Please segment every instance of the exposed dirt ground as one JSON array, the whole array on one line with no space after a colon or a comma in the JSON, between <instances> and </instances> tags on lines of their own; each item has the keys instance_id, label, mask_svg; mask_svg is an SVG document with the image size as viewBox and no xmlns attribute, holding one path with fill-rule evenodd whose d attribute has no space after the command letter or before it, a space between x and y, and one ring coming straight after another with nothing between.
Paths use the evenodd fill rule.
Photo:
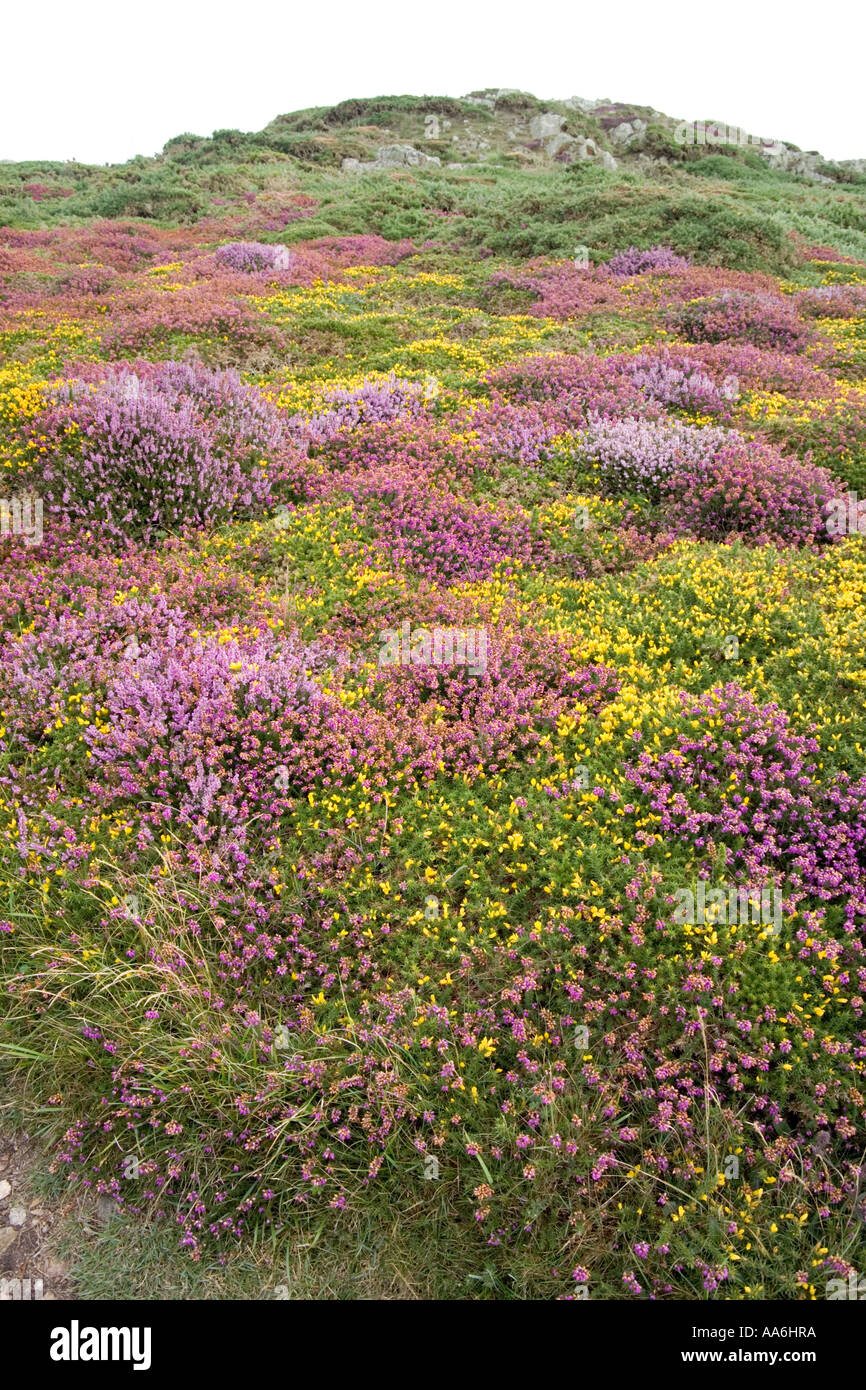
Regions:
<instances>
[{"instance_id":1,"label":"exposed dirt ground","mask_svg":"<svg viewBox=\"0 0 866 1390\"><path fill-rule=\"evenodd\" d=\"M37 1280L42 1280L41 1295L43 1299L61 1300L74 1298L77 1294L69 1276L69 1264L59 1257L56 1247L61 1229L75 1207L75 1199L65 1196L59 1201L38 1196L35 1190L34 1175L38 1168L44 1168L45 1160L28 1137L0 1132L0 1281L30 1280L30 1298L41 1296ZM0 1299L7 1300L15 1297L6 1283L0 1282Z\"/></svg>"}]
</instances>

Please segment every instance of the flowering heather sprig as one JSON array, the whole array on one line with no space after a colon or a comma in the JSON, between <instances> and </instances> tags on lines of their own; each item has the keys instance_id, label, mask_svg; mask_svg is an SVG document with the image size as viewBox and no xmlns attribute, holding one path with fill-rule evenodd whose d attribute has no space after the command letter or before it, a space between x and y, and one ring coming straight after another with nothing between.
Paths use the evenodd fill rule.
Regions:
<instances>
[{"instance_id":1,"label":"flowering heather sprig","mask_svg":"<svg viewBox=\"0 0 866 1390\"><path fill-rule=\"evenodd\" d=\"M322 446L318 458L327 470L319 486L326 495L336 491L353 490L356 481L368 475L386 476L399 486L427 482L431 487L451 484L457 480L464 482L480 470L495 471L495 464L482 449L478 440L432 420L428 415L420 414L369 423L363 430L339 431Z\"/></svg>"},{"instance_id":2,"label":"flowering heather sprig","mask_svg":"<svg viewBox=\"0 0 866 1390\"><path fill-rule=\"evenodd\" d=\"M795 297L799 312L810 317L819 317L847 319L856 317L866 311L866 285L858 284L834 284L801 290Z\"/></svg>"},{"instance_id":3,"label":"flowering heather sprig","mask_svg":"<svg viewBox=\"0 0 866 1390\"><path fill-rule=\"evenodd\" d=\"M485 630L488 638L484 672L472 674L467 664L444 667L428 664L379 667L374 700L403 737L422 740L416 759L417 776L443 767L453 774L477 771L482 765L492 772L504 768L509 760L534 753L543 735L562 715L595 714L616 695L620 684L615 672L604 664L582 665L559 637L492 627Z\"/></svg>"},{"instance_id":4,"label":"flowering heather sprig","mask_svg":"<svg viewBox=\"0 0 866 1390\"><path fill-rule=\"evenodd\" d=\"M715 414L724 407L725 398L716 383L696 362L684 357L666 352L655 356L647 353L638 354L624 365L634 385L663 405Z\"/></svg>"},{"instance_id":5,"label":"flowering heather sprig","mask_svg":"<svg viewBox=\"0 0 866 1390\"><path fill-rule=\"evenodd\" d=\"M144 373L144 379L152 388L177 401L187 398L195 402L196 408L213 428L220 440L244 450L265 454L279 449L284 439L285 426L279 411L254 388L243 384L236 369L211 370L193 362L168 361L151 367L140 361L136 366L136 374ZM125 378L122 372L113 379L125 393Z\"/></svg>"},{"instance_id":6,"label":"flowering heather sprig","mask_svg":"<svg viewBox=\"0 0 866 1390\"><path fill-rule=\"evenodd\" d=\"M339 267L394 265L417 253L418 249L411 240L405 238L395 242L374 234L359 234L340 237L325 237L309 243L310 249L324 254L331 263Z\"/></svg>"},{"instance_id":7,"label":"flowering heather sprig","mask_svg":"<svg viewBox=\"0 0 866 1390\"><path fill-rule=\"evenodd\" d=\"M733 383L740 394L751 391L773 391L797 398L811 400L835 391L838 385L829 374L819 369L813 359L747 343L724 342L652 347L633 355L624 354L613 360L618 360L632 381L640 380L643 389L658 397L663 403L713 414L731 409ZM713 382L714 391L703 395L702 378ZM694 393L691 397L691 382L694 377ZM678 372L683 372L684 380L679 382ZM662 364L661 371L653 365L658 362ZM682 392L686 399L678 399Z\"/></svg>"},{"instance_id":8,"label":"flowering heather sprig","mask_svg":"<svg viewBox=\"0 0 866 1390\"><path fill-rule=\"evenodd\" d=\"M516 405L535 403L546 408L542 417L560 430L582 427L590 415L617 417L626 414L638 416L657 417L662 413L657 403L631 380L630 369L634 355L620 354L604 358L574 355L534 356L524 358L488 374L485 381L495 392Z\"/></svg>"},{"instance_id":9,"label":"flowering heather sprig","mask_svg":"<svg viewBox=\"0 0 866 1390\"><path fill-rule=\"evenodd\" d=\"M314 674L328 661L326 652L290 638L280 642L270 634L245 642L209 639L160 644L123 657L102 701L107 715L87 728L85 738L97 775L91 794L108 805L143 797L149 807L142 819L156 828L170 806L199 839L214 838L223 827L242 845L250 818L266 822L283 813L288 796L306 792L319 780L336 781L348 776L365 751L351 731L358 721L322 692Z\"/></svg>"},{"instance_id":10,"label":"flowering heather sprig","mask_svg":"<svg viewBox=\"0 0 866 1390\"><path fill-rule=\"evenodd\" d=\"M83 265L64 272L57 280L55 290L57 294L73 296L103 296L113 289L118 274L111 266L97 265Z\"/></svg>"},{"instance_id":11,"label":"flowering heather sprig","mask_svg":"<svg viewBox=\"0 0 866 1390\"><path fill-rule=\"evenodd\" d=\"M460 417L458 422L474 440L477 448L491 471L495 471L501 460L535 467L549 454L548 446L553 438L581 422L584 417L583 409L576 400L564 397L555 402L529 403L516 406L500 398L499 393L494 391L491 404L473 410Z\"/></svg>"},{"instance_id":12,"label":"flowering heather sprig","mask_svg":"<svg viewBox=\"0 0 866 1390\"><path fill-rule=\"evenodd\" d=\"M74 195L75 189L54 185L49 185L39 182L29 182L22 185L21 192L35 201L39 202L46 198L67 198Z\"/></svg>"},{"instance_id":13,"label":"flowering heather sprig","mask_svg":"<svg viewBox=\"0 0 866 1390\"><path fill-rule=\"evenodd\" d=\"M572 262L552 265L544 262L531 263L522 271L499 271L490 276L485 292L489 295L503 288L519 290L535 296L524 311L529 315L562 319L578 317L590 312L616 309L622 305L620 286L601 268L577 269Z\"/></svg>"},{"instance_id":14,"label":"flowering heather sprig","mask_svg":"<svg viewBox=\"0 0 866 1390\"><path fill-rule=\"evenodd\" d=\"M121 358L145 351L171 356L178 340L187 344L191 337L201 336L216 344L231 344L235 363L254 350L270 349L276 354L281 347L282 339L278 329L235 291L236 279L227 273L209 280L183 284L169 294L155 284L142 287L112 304L110 315L100 327L104 352L109 357Z\"/></svg>"},{"instance_id":15,"label":"flowering heather sprig","mask_svg":"<svg viewBox=\"0 0 866 1390\"><path fill-rule=\"evenodd\" d=\"M67 712L67 692L77 687L85 692L99 689L115 675L118 663L123 661L133 638L139 652L170 651L187 639L190 624L184 611L160 594L152 600L133 598L117 603L94 601L85 604L81 612L68 612L58 604L42 614L32 630L20 635L6 634L0 648L0 687L4 701L7 747L14 743L34 751L46 729ZM26 590L23 583L19 588L22 598Z\"/></svg>"},{"instance_id":16,"label":"flowering heather sprig","mask_svg":"<svg viewBox=\"0 0 866 1390\"><path fill-rule=\"evenodd\" d=\"M61 251L67 239L70 252L79 260L88 259L109 267L120 273L135 271L159 258L165 240L157 230L132 223L106 221L82 228L52 228L49 235Z\"/></svg>"},{"instance_id":17,"label":"flowering heather sprig","mask_svg":"<svg viewBox=\"0 0 866 1390\"><path fill-rule=\"evenodd\" d=\"M606 265L580 269L573 262L553 263L541 260L529 263L521 271L499 270L486 283L485 296L494 297L500 290L515 290L533 298L524 313L558 319L579 318L602 311L627 312L636 306L653 309L659 305L677 306L700 296L715 296L721 291L751 294L772 294L776 286L770 276L713 267L693 266L684 258L674 258L682 262L678 265L645 267L641 273L616 274ZM626 264L634 264L630 257Z\"/></svg>"},{"instance_id":18,"label":"flowering heather sprig","mask_svg":"<svg viewBox=\"0 0 866 1390\"><path fill-rule=\"evenodd\" d=\"M856 258L842 253L837 248L821 244L808 244L796 233L792 233L792 238L797 244L801 255L804 262L815 261L828 262L836 264L858 264Z\"/></svg>"},{"instance_id":19,"label":"flowering heather sprig","mask_svg":"<svg viewBox=\"0 0 866 1390\"><path fill-rule=\"evenodd\" d=\"M392 559L420 575L440 583L486 580L497 570L542 564L551 554L540 530L525 514L475 502L446 491L432 491L408 479L402 483L375 477L352 485L360 517L370 524L378 540L385 546Z\"/></svg>"}]
</instances>

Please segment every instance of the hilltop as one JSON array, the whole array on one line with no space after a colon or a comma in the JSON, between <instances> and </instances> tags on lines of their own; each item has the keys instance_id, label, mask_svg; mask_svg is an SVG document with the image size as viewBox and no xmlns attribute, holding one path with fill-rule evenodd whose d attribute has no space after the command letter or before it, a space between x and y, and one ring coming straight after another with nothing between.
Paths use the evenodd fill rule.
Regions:
<instances>
[{"instance_id":1,"label":"hilltop","mask_svg":"<svg viewBox=\"0 0 866 1390\"><path fill-rule=\"evenodd\" d=\"M160 154L111 166L33 161L0 165L0 223L29 227L99 218L138 218L167 226L188 225L264 196L301 192L309 198L306 215L272 231L284 242L368 231L389 238L442 239L443 225L460 220L461 246L483 253L516 256L573 254L575 243L585 244L594 263L629 243L661 241L703 263L779 273L796 262L789 234L858 257L866 254L866 161L835 163L783 141L740 131L711 118L691 125L652 108L607 100L542 100L522 91L484 89L460 98L406 95L361 99L279 115L260 132L221 129L208 136L184 133L170 139Z\"/></svg>"}]
</instances>

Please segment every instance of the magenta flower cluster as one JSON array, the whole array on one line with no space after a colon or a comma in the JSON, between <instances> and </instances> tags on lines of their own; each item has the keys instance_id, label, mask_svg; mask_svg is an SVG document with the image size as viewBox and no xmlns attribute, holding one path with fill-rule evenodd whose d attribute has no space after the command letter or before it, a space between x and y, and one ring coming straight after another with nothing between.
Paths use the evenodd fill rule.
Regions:
<instances>
[{"instance_id":1,"label":"magenta flower cluster","mask_svg":"<svg viewBox=\"0 0 866 1390\"><path fill-rule=\"evenodd\" d=\"M732 393L730 386L727 394L697 361L686 356L665 351L661 354L639 353L626 367L633 385L664 406L705 413L718 413Z\"/></svg>"},{"instance_id":2,"label":"magenta flower cluster","mask_svg":"<svg viewBox=\"0 0 866 1390\"><path fill-rule=\"evenodd\" d=\"M648 800L664 838L685 840L697 849L726 845L732 874L757 881L772 869L798 888L825 900L845 901L850 930L854 916L866 910L866 776L856 782L841 772L830 785L821 776L821 749L814 737L794 732L787 712L774 703L761 705L752 693L731 682L699 696L681 695L683 717L693 722L694 732L677 735L666 753L642 753L625 775Z\"/></svg>"},{"instance_id":3,"label":"magenta flower cluster","mask_svg":"<svg viewBox=\"0 0 866 1390\"><path fill-rule=\"evenodd\" d=\"M673 524L702 539L724 542L738 535L752 544L813 545L827 539L826 525L827 503L839 491L830 474L820 467L783 455L770 444L733 435L706 458L686 461L671 474L663 490Z\"/></svg>"},{"instance_id":4,"label":"magenta flower cluster","mask_svg":"<svg viewBox=\"0 0 866 1390\"><path fill-rule=\"evenodd\" d=\"M736 341L791 352L802 350L812 336L811 328L798 316L796 305L772 294L747 292L736 290L724 290L720 293L685 303L671 313L671 324L691 342L711 342Z\"/></svg>"},{"instance_id":5,"label":"magenta flower cluster","mask_svg":"<svg viewBox=\"0 0 866 1390\"><path fill-rule=\"evenodd\" d=\"M423 383L408 381L392 373L383 381L365 382L361 387L354 389L341 388L330 391L327 398L327 408L311 415L297 414L288 419L287 428L297 437L316 445L324 445L335 439L342 433L358 427L421 414L425 407L425 387Z\"/></svg>"},{"instance_id":6,"label":"magenta flower cluster","mask_svg":"<svg viewBox=\"0 0 866 1390\"><path fill-rule=\"evenodd\" d=\"M538 565L549 559L550 551L541 533L525 513L471 500L446 490L435 490L406 481L400 483L375 475L350 486L357 499L358 516L369 524L392 560L405 565L415 573L438 582L477 581L489 578L496 570L509 571L517 565Z\"/></svg>"}]
</instances>

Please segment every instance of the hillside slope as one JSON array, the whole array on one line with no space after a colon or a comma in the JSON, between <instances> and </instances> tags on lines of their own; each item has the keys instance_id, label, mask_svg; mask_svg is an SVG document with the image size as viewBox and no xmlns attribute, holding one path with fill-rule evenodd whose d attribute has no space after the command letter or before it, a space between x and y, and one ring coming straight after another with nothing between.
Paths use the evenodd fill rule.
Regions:
<instances>
[{"instance_id":1,"label":"hillside slope","mask_svg":"<svg viewBox=\"0 0 866 1390\"><path fill-rule=\"evenodd\" d=\"M807 1301L848 1296L862 1242L866 957L866 227L859 173L777 170L751 146L681 159L673 125L653 112L478 92L461 103L393 97L282 117L258 136L178 137L160 157L109 169L7 165L0 267L0 1083L18 1123L48 1147L70 1206L97 1207L62 1278L100 1296L518 1299ZM0 1192L0 1270L30 1278L44 1212L16 1207L29 1179Z\"/></svg>"},{"instance_id":2,"label":"hillside slope","mask_svg":"<svg viewBox=\"0 0 866 1390\"><path fill-rule=\"evenodd\" d=\"M371 231L392 239L441 237L443 214L463 219L461 230L478 248L520 256L552 252L569 255L578 243L600 259L632 241L660 239L697 259L745 269L782 269L792 262L786 234L795 229L807 242L831 245L844 254L866 255L866 177L863 160L834 165L779 142L762 141L708 121L690 127L655 110L620 103L583 101L543 102L526 93L487 91L461 99L407 96L360 100L280 116L256 135L221 129L208 138L183 134L169 141L161 155L104 168L36 162L0 165L0 222L29 227L96 217L148 219L167 226L192 222L261 195L300 191L314 199L315 212L289 230L289 238Z\"/></svg>"}]
</instances>

